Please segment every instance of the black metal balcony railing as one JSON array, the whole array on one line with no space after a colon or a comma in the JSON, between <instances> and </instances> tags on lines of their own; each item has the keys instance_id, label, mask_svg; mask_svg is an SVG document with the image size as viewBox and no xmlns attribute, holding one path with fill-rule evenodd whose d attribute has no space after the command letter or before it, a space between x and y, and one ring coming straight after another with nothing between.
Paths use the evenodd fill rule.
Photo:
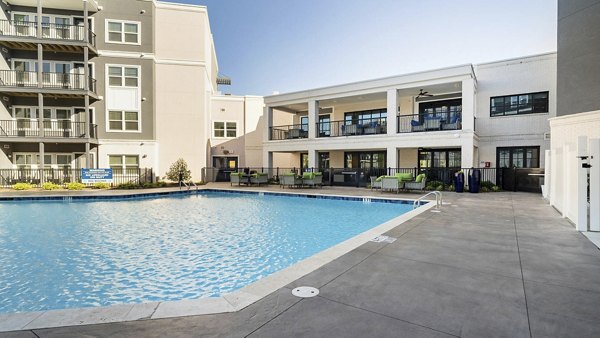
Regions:
<instances>
[{"instance_id":1,"label":"black metal balcony railing","mask_svg":"<svg viewBox=\"0 0 600 338\"><path fill-rule=\"evenodd\" d=\"M85 90L85 74L53 73L44 72L42 75L42 79L41 88L48 89L82 90ZM8 70L0 70L0 87L27 88L38 88L38 76L37 72L30 71ZM96 80L89 76L90 91L96 92Z\"/></svg>"},{"instance_id":2,"label":"black metal balcony railing","mask_svg":"<svg viewBox=\"0 0 600 338\"><path fill-rule=\"evenodd\" d=\"M58 138L85 138L85 126L86 122L74 122L70 120L44 120L41 126L40 121L36 119L15 119L13 120L0 120L0 138L5 137L37 137ZM90 124L90 138L97 138L97 124Z\"/></svg>"},{"instance_id":3,"label":"black metal balcony railing","mask_svg":"<svg viewBox=\"0 0 600 338\"><path fill-rule=\"evenodd\" d=\"M431 131L450 130L458 130L462 129L462 123L461 125L462 116L461 112L452 112L448 113L433 113L409 115L399 115L397 123L397 132L400 133L423 132Z\"/></svg>"},{"instance_id":4,"label":"black metal balcony railing","mask_svg":"<svg viewBox=\"0 0 600 338\"><path fill-rule=\"evenodd\" d=\"M350 120L344 121L319 122L317 125L318 137L332 137L345 136L366 135L387 134L387 118L371 118L369 119L363 119L351 121Z\"/></svg>"},{"instance_id":5,"label":"black metal balcony railing","mask_svg":"<svg viewBox=\"0 0 600 338\"><path fill-rule=\"evenodd\" d=\"M42 30L41 35L42 39L84 42L86 35L85 27L81 25L55 24L53 23L42 23ZM0 35L28 38L37 39L37 22L25 21L20 21L0 20ZM87 33L89 42L92 46L95 46L96 40L96 35L89 28Z\"/></svg>"},{"instance_id":6,"label":"black metal balcony railing","mask_svg":"<svg viewBox=\"0 0 600 338\"><path fill-rule=\"evenodd\" d=\"M308 125L304 124L296 124L292 125L276 126L270 127L270 140L276 140L295 139L308 138Z\"/></svg>"}]
</instances>

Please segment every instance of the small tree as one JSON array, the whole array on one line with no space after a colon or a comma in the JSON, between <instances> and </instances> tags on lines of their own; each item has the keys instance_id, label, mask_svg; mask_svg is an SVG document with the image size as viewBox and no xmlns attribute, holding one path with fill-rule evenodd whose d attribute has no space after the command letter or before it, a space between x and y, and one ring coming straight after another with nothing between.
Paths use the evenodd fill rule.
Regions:
<instances>
[{"instance_id":1,"label":"small tree","mask_svg":"<svg viewBox=\"0 0 600 338\"><path fill-rule=\"evenodd\" d=\"M179 182L181 177L181 181L189 181L191 178L191 170L189 170L186 162L183 158L179 158L178 160L171 165L166 175L167 178L172 181Z\"/></svg>"}]
</instances>

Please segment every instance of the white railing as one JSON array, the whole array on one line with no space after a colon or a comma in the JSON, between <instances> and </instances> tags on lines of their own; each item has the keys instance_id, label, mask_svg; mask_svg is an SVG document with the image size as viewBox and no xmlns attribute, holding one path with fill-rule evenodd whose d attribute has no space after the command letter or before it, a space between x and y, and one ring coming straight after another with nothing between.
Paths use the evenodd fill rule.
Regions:
<instances>
[{"instance_id":1,"label":"white railing","mask_svg":"<svg viewBox=\"0 0 600 338\"><path fill-rule=\"evenodd\" d=\"M422 196L413 202L413 209L415 209L419 206L421 201L425 198L431 195L435 195L436 199L436 209L440 208L443 202L443 197L441 192L439 191L432 191Z\"/></svg>"}]
</instances>

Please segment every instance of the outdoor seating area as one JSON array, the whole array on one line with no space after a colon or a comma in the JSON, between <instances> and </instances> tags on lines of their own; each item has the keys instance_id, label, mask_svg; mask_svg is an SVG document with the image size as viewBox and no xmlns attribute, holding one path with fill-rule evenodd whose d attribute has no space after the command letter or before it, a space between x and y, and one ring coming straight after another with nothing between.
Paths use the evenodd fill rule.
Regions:
<instances>
[{"instance_id":1,"label":"outdoor seating area","mask_svg":"<svg viewBox=\"0 0 600 338\"><path fill-rule=\"evenodd\" d=\"M235 183L239 186L244 185L251 185L255 184L259 186L262 184L268 184L268 173L257 173L247 174L243 172L235 172L230 174L230 184L232 187Z\"/></svg>"},{"instance_id":2,"label":"outdoor seating area","mask_svg":"<svg viewBox=\"0 0 600 338\"><path fill-rule=\"evenodd\" d=\"M372 176L370 177L371 181L371 190L380 188L381 192L388 191L399 193L401 189L405 191L412 190L416 190L421 191L425 189L426 183L426 176L424 173L420 174L413 178L413 173L398 173L393 176L382 176L378 177Z\"/></svg>"},{"instance_id":3,"label":"outdoor seating area","mask_svg":"<svg viewBox=\"0 0 600 338\"><path fill-rule=\"evenodd\" d=\"M280 176L280 186L283 188L287 187L290 188L297 188L308 187L312 188L317 187L323 187L323 174L320 172L306 172L301 176L299 176L294 173L286 173Z\"/></svg>"}]
</instances>

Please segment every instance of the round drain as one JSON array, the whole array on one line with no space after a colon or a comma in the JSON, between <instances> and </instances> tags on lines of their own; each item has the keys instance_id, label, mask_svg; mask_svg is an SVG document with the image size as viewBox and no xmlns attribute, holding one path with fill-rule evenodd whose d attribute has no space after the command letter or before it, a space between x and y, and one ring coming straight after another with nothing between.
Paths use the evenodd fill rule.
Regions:
<instances>
[{"instance_id":1,"label":"round drain","mask_svg":"<svg viewBox=\"0 0 600 338\"><path fill-rule=\"evenodd\" d=\"M319 294L319 290L317 288L305 286L301 286L296 288L292 290L292 294L297 297L305 298L309 298L317 296Z\"/></svg>"}]
</instances>

